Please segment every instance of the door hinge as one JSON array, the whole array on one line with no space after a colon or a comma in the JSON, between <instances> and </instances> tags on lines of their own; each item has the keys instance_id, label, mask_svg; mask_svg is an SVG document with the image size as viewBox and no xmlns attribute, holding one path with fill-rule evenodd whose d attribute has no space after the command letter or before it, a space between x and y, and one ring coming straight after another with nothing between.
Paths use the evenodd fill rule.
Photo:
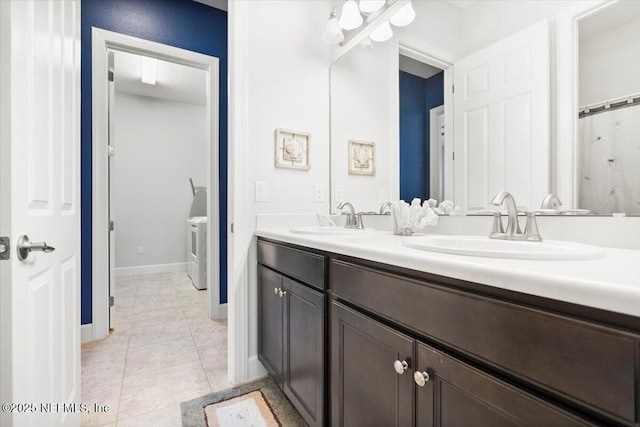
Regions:
<instances>
[{"instance_id":1,"label":"door hinge","mask_svg":"<svg viewBox=\"0 0 640 427\"><path fill-rule=\"evenodd\" d=\"M114 231L115 227L115 225L114 221L109 221L108 226L109 231Z\"/></svg>"},{"instance_id":2,"label":"door hinge","mask_svg":"<svg viewBox=\"0 0 640 427\"><path fill-rule=\"evenodd\" d=\"M455 161L455 152L453 152L452 155L452 160Z\"/></svg>"},{"instance_id":3,"label":"door hinge","mask_svg":"<svg viewBox=\"0 0 640 427\"><path fill-rule=\"evenodd\" d=\"M107 152L109 157L113 157L115 153L115 151L114 146L110 145L108 145L107 148Z\"/></svg>"},{"instance_id":4,"label":"door hinge","mask_svg":"<svg viewBox=\"0 0 640 427\"><path fill-rule=\"evenodd\" d=\"M452 93L455 93L455 85L452 85Z\"/></svg>"},{"instance_id":5,"label":"door hinge","mask_svg":"<svg viewBox=\"0 0 640 427\"><path fill-rule=\"evenodd\" d=\"M0 237L0 260L6 260L10 259L10 238L8 237Z\"/></svg>"},{"instance_id":6,"label":"door hinge","mask_svg":"<svg viewBox=\"0 0 640 427\"><path fill-rule=\"evenodd\" d=\"M108 80L109 82L113 82L114 80L114 72L110 70L108 72Z\"/></svg>"},{"instance_id":7,"label":"door hinge","mask_svg":"<svg viewBox=\"0 0 640 427\"><path fill-rule=\"evenodd\" d=\"M231 223L230 226L230 232L233 233L234 233L234 223Z\"/></svg>"},{"instance_id":8,"label":"door hinge","mask_svg":"<svg viewBox=\"0 0 640 427\"><path fill-rule=\"evenodd\" d=\"M114 304L115 299L114 296L109 296L109 307L113 307L115 303Z\"/></svg>"}]
</instances>

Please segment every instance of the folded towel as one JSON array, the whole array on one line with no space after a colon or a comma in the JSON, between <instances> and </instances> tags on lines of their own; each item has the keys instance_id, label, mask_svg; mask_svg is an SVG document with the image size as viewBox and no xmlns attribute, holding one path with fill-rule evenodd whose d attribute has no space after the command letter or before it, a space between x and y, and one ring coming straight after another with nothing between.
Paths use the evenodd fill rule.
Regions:
<instances>
[{"instance_id":1,"label":"folded towel","mask_svg":"<svg viewBox=\"0 0 640 427\"><path fill-rule=\"evenodd\" d=\"M436 225L438 220L438 214L430 207L429 200L422 203L419 198L415 198L410 205L402 200L393 202L391 207L394 230L394 234L405 235L410 235L428 226Z\"/></svg>"}]
</instances>

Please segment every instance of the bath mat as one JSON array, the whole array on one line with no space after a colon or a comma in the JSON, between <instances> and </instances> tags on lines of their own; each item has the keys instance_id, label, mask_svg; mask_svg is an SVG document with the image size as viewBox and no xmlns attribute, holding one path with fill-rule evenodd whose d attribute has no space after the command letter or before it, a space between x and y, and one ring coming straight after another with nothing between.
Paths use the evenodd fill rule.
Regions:
<instances>
[{"instance_id":1,"label":"bath mat","mask_svg":"<svg viewBox=\"0 0 640 427\"><path fill-rule=\"evenodd\" d=\"M253 426L276 427L281 426L275 415L272 412L270 407L261 391L257 390L231 399L209 405L205 409L205 419L208 427L249 427Z\"/></svg>"},{"instance_id":2,"label":"bath mat","mask_svg":"<svg viewBox=\"0 0 640 427\"><path fill-rule=\"evenodd\" d=\"M240 403L243 399L231 401L231 399L246 397L250 395L249 400L253 399L254 403L258 408L258 412L262 414L259 396L265 401L266 410L272 414L276 424L268 424L268 416L261 415L265 420L265 426L278 425L286 427L303 427L308 426L280 389L269 376L262 379L217 392L181 403L182 423L183 427L212 427L216 424L207 424L207 419L212 423L212 417L207 418L205 412L207 407L221 402L230 403L227 407ZM232 408L231 412L239 409L243 410L245 415L255 413L255 407L250 403L244 403L243 406ZM251 394L256 391L260 394ZM225 407L216 407L220 409Z\"/></svg>"}]
</instances>

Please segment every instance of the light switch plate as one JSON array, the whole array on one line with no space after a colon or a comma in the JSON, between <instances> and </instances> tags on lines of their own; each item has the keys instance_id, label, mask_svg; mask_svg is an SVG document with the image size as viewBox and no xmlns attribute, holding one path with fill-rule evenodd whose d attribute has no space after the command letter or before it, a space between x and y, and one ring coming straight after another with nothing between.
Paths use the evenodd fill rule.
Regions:
<instances>
[{"instance_id":1,"label":"light switch plate","mask_svg":"<svg viewBox=\"0 0 640 427\"><path fill-rule=\"evenodd\" d=\"M336 203L340 203L344 202L344 186L342 185L336 185L335 188L335 195L334 200Z\"/></svg>"},{"instance_id":2,"label":"light switch plate","mask_svg":"<svg viewBox=\"0 0 640 427\"><path fill-rule=\"evenodd\" d=\"M317 202L324 202L325 186L322 184L317 184L315 185L314 194L314 201Z\"/></svg>"},{"instance_id":3,"label":"light switch plate","mask_svg":"<svg viewBox=\"0 0 640 427\"><path fill-rule=\"evenodd\" d=\"M255 202L267 202L268 200L268 187L267 182L255 182L255 197L254 195Z\"/></svg>"}]
</instances>

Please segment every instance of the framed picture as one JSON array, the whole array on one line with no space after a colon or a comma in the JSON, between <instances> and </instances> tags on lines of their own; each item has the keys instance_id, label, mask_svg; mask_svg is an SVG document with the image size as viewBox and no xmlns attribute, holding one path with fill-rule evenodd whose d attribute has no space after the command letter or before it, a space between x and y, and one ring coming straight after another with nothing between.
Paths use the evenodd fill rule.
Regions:
<instances>
[{"instance_id":1,"label":"framed picture","mask_svg":"<svg viewBox=\"0 0 640 427\"><path fill-rule=\"evenodd\" d=\"M371 142L365 142L350 140L348 142L349 154L348 158L349 164L349 174L356 175L375 175L375 143Z\"/></svg>"},{"instance_id":2,"label":"framed picture","mask_svg":"<svg viewBox=\"0 0 640 427\"><path fill-rule=\"evenodd\" d=\"M309 149L310 133L298 132L277 128L275 132L275 167L306 170L310 169Z\"/></svg>"}]
</instances>

